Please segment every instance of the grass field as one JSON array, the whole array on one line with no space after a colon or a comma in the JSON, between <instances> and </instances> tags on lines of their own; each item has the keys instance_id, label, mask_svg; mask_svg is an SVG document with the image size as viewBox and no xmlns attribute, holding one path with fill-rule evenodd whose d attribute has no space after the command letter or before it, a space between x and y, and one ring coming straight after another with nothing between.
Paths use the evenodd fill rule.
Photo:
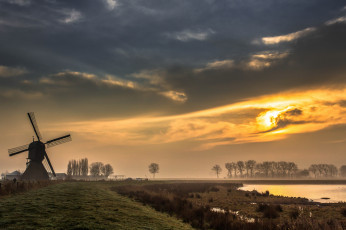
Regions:
<instances>
[{"instance_id":1,"label":"grass field","mask_svg":"<svg viewBox=\"0 0 346 230\"><path fill-rule=\"evenodd\" d=\"M0 229L193 229L188 225L179 220L166 214L158 212L148 206L144 206L125 197L119 195L109 189L109 183L97 182L67 182L46 187L11 196L4 197L0 197Z\"/></svg>"}]
</instances>

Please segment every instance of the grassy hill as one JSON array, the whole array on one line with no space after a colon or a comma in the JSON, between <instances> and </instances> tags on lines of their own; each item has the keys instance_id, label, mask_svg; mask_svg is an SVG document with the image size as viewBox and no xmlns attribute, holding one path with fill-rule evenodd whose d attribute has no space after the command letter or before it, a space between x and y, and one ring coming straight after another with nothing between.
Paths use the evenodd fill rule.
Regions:
<instances>
[{"instance_id":1,"label":"grassy hill","mask_svg":"<svg viewBox=\"0 0 346 230\"><path fill-rule=\"evenodd\" d=\"M183 223L179 220L162 213L157 212L148 206L144 206L118 194L110 190L108 183L96 182L70 182L58 184L16 195L4 197L0 197L0 229L192 229L190 226Z\"/></svg>"}]
</instances>

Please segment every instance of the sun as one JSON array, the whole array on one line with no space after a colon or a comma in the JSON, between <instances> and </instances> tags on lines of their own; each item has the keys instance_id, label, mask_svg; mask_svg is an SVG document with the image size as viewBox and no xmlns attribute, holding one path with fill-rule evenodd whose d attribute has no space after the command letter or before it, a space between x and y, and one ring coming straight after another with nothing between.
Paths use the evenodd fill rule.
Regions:
<instances>
[{"instance_id":1,"label":"sun","mask_svg":"<svg viewBox=\"0 0 346 230\"><path fill-rule=\"evenodd\" d=\"M281 112L281 111L272 110L270 111L264 112L259 115L256 120L258 121L256 122L260 125L261 129L269 129L275 126L277 118Z\"/></svg>"}]
</instances>

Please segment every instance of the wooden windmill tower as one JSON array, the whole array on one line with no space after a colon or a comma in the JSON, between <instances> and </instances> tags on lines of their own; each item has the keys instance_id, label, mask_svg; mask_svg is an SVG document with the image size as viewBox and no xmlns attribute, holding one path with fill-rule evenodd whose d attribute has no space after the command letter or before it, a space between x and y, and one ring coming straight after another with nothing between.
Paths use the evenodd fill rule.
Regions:
<instances>
[{"instance_id":1,"label":"wooden windmill tower","mask_svg":"<svg viewBox=\"0 0 346 230\"><path fill-rule=\"evenodd\" d=\"M35 117L33 113L28 113L29 120L34 130L37 140L34 139L32 143L14 148L8 150L9 156L12 156L28 151L28 158L27 167L25 171L22 176L22 180L49 180L49 176L47 171L43 164L46 161L48 164L50 170L54 177L56 176L53 168L48 156L46 152L46 148L49 148L72 140L70 134L44 142L41 141L42 137L39 131Z\"/></svg>"}]
</instances>

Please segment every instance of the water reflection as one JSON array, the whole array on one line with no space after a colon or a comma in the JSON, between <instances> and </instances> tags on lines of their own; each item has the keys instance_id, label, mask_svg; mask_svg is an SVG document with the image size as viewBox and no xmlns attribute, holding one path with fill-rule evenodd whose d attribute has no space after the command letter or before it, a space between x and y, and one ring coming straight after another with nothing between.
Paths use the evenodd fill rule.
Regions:
<instances>
[{"instance_id":1,"label":"water reflection","mask_svg":"<svg viewBox=\"0 0 346 230\"><path fill-rule=\"evenodd\" d=\"M269 190L270 194L277 195L292 197L302 197L307 198L316 202L329 203L346 202L346 185L258 185L246 184L239 189L246 191L251 191L256 190L261 193ZM323 198L330 198L328 199L321 199Z\"/></svg>"},{"instance_id":2,"label":"water reflection","mask_svg":"<svg viewBox=\"0 0 346 230\"><path fill-rule=\"evenodd\" d=\"M228 210L228 212L235 215L241 220L245 221L249 223L254 223L255 221L255 219L250 217L247 217L243 215L239 214L239 211L236 211ZM216 212L222 213L226 213L227 212L223 209L219 208L211 208L211 211Z\"/></svg>"}]
</instances>

